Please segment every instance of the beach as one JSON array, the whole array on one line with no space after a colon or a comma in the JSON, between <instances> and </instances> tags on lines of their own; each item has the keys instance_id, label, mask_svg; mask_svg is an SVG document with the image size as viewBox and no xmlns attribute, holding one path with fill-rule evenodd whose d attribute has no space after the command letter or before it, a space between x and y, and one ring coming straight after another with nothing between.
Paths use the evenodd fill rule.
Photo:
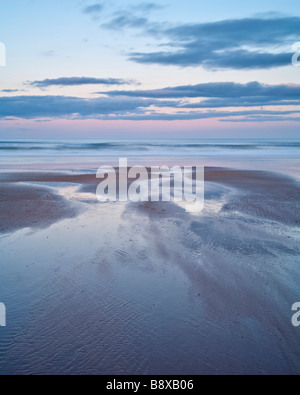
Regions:
<instances>
[{"instance_id":1,"label":"beach","mask_svg":"<svg viewBox=\"0 0 300 395\"><path fill-rule=\"evenodd\" d=\"M198 154L180 157L160 155L166 147L155 148L155 156L139 156L139 163L151 164L198 163L205 164L205 206L201 213L191 214L173 202L132 202L100 203L96 196L97 185L95 157L67 156L65 151L50 162L42 156L18 158L15 167L10 152L0 160L0 276L1 280L0 299L7 307L7 327L1 328L0 349L0 374L161 374L165 375L218 374L300 374L300 331L291 324L293 303L299 301L300 261L300 185L298 176L298 151L274 158L273 152L259 161L248 155L236 156L225 147L222 152L228 152L226 157L211 154L199 159L199 144L191 149ZM116 156L110 152L110 158L99 155L98 164L114 164ZM67 167L68 161L77 165ZM118 157L126 157L124 150Z\"/></svg>"},{"instance_id":2,"label":"beach","mask_svg":"<svg viewBox=\"0 0 300 395\"><path fill-rule=\"evenodd\" d=\"M300 60L299 3L293 0L240 2L213 0L206 3L196 0L186 2L162 0L82 1L63 1L3 0L0 11L0 376L37 375L98 375L100 391L186 390L201 392L202 375L300 375Z\"/></svg>"}]
</instances>

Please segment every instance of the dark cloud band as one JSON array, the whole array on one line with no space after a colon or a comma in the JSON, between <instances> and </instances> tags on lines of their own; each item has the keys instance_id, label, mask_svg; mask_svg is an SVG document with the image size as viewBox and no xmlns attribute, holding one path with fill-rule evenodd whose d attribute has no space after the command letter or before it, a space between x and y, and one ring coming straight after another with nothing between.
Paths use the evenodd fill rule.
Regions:
<instances>
[{"instance_id":1,"label":"dark cloud band","mask_svg":"<svg viewBox=\"0 0 300 395\"><path fill-rule=\"evenodd\" d=\"M209 23L179 25L170 29L158 24L144 23L143 28L149 34L154 37L163 37L168 40L169 49L157 52L133 52L129 53L129 59L138 63L149 64L171 65L180 67L201 66L207 69L267 69L275 67L290 66L293 53L289 51L293 42L300 40L300 17L275 17L273 18L251 18L236 20L227 20Z\"/></svg>"},{"instance_id":2,"label":"dark cloud band","mask_svg":"<svg viewBox=\"0 0 300 395\"><path fill-rule=\"evenodd\" d=\"M152 121L157 120L164 121L209 119L216 118L241 117L241 119L252 116L274 116L274 121L279 114L281 117L300 113L296 110L282 111L271 111L259 109L232 111L183 111L179 109L180 102L176 101L171 101L151 99L112 97L101 97L93 99L87 99L74 97L58 96L11 96L9 97L0 97L0 118L5 119L13 118L30 119L50 118L55 119L71 118L80 119L90 118L108 120L150 120ZM177 109L175 113L166 110L171 107ZM155 110L155 107L160 108L160 111ZM165 111L161 110L165 107Z\"/></svg>"},{"instance_id":3,"label":"dark cloud band","mask_svg":"<svg viewBox=\"0 0 300 395\"><path fill-rule=\"evenodd\" d=\"M102 78L80 77L61 77L63 78L51 79L44 79L46 80L28 82L29 85L36 87L43 88L53 86L69 86L90 85L126 85L137 84L137 82L132 80L128 80L111 78Z\"/></svg>"}]
</instances>

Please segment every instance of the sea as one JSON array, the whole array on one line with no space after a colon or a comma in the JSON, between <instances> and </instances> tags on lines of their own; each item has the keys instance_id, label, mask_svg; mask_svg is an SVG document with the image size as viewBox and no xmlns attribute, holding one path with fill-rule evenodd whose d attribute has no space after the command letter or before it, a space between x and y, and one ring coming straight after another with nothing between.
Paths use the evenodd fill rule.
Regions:
<instances>
[{"instance_id":1,"label":"sea","mask_svg":"<svg viewBox=\"0 0 300 395\"><path fill-rule=\"evenodd\" d=\"M72 170L89 171L105 164L117 166L119 158L128 158L132 164L156 165L160 164L181 165L190 164L208 166L222 166L243 169L268 170L282 172L289 174L298 178L300 166L300 139L261 139L231 140L225 139L213 140L98 140L22 140L0 140L0 170L41 170L45 169L60 170Z\"/></svg>"}]
</instances>

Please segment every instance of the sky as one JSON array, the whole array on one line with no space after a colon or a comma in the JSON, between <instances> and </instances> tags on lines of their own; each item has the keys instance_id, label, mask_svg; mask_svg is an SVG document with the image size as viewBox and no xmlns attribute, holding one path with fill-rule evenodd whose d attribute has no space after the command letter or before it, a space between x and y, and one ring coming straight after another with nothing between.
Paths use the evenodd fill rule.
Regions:
<instances>
[{"instance_id":1,"label":"sky","mask_svg":"<svg viewBox=\"0 0 300 395\"><path fill-rule=\"evenodd\" d=\"M106 0L0 0L0 75L0 139L53 138L106 138L127 139L174 138L299 138L300 118L300 10L296 0L271 0L244 2L229 0L168 0L152 1Z\"/></svg>"}]
</instances>

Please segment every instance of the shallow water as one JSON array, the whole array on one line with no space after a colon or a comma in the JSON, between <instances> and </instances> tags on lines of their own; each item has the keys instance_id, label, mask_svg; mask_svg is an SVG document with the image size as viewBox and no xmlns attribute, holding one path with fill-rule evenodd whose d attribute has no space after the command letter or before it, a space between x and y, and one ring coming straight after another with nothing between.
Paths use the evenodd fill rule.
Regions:
<instances>
[{"instance_id":1,"label":"shallow water","mask_svg":"<svg viewBox=\"0 0 300 395\"><path fill-rule=\"evenodd\" d=\"M300 179L300 140L294 139L261 140L257 139L230 140L226 139L214 140L161 140L157 141L147 140L130 141L86 140L4 140L0 141L0 169L13 171L22 169L27 170L31 169L36 170L46 169L57 170L76 170L85 171L96 170L99 166L108 165L118 166L118 158L128 158L130 167L138 163L144 166L165 164L172 165L191 165L225 167L244 169L270 170L292 175Z\"/></svg>"},{"instance_id":2,"label":"shallow water","mask_svg":"<svg viewBox=\"0 0 300 395\"><path fill-rule=\"evenodd\" d=\"M45 229L36 230L26 229L0 237L1 262L0 267L0 300L7 306L7 328L0 328L0 374L17 374L212 374L239 373L300 374L300 330L291 325L291 305L299 299L300 267L299 252L300 228L258 217L242 211L223 211L223 206L240 192L211 183L207 187L205 210L198 215L191 215L171 203L134 203L95 204L93 194L82 194L72 186L60 189L61 195L80 204L83 211L75 218L63 220Z\"/></svg>"}]
</instances>

